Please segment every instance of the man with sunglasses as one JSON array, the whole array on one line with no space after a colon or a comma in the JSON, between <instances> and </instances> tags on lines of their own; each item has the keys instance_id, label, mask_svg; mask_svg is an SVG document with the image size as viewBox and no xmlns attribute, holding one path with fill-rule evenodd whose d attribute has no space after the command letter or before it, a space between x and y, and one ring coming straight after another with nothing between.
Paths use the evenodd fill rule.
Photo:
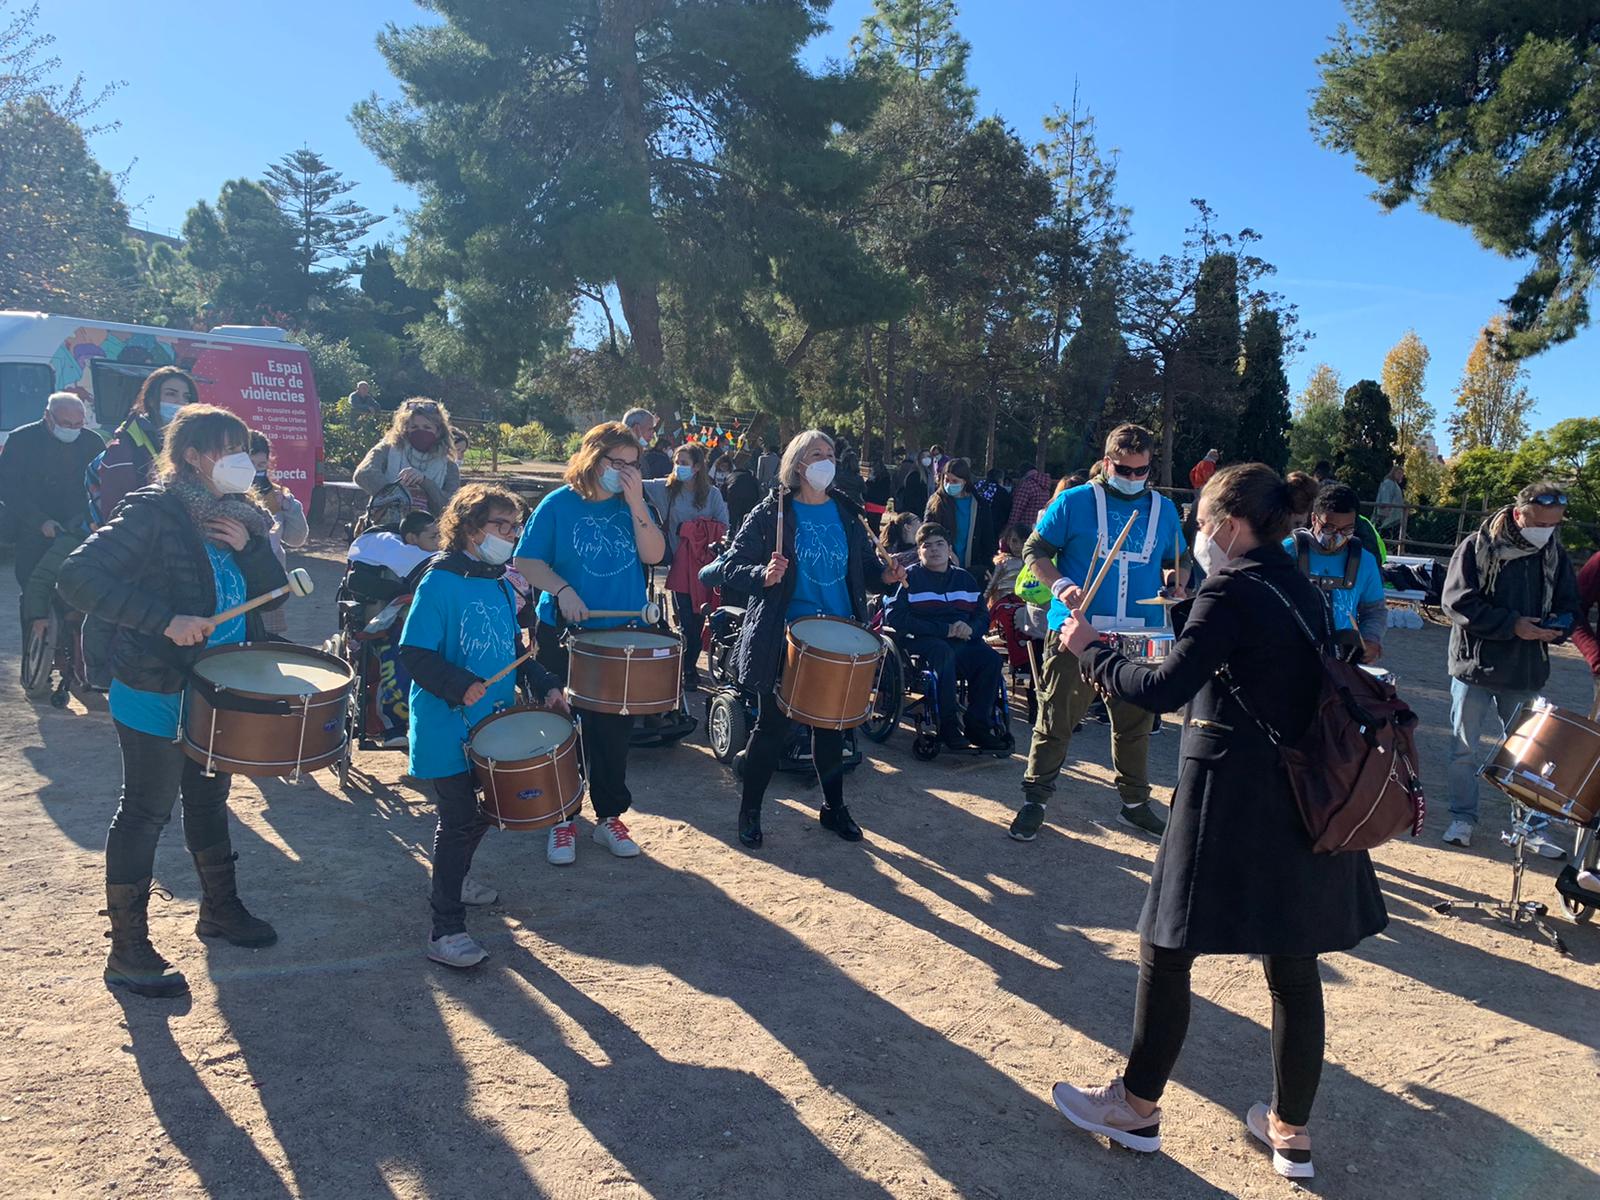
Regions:
<instances>
[{"instance_id":1,"label":"man with sunglasses","mask_svg":"<svg viewBox=\"0 0 1600 1200\"><path fill-rule=\"evenodd\" d=\"M1452 624L1449 648L1451 688L1452 749L1447 781L1450 820L1442 840L1462 847L1469 846L1479 810L1479 736L1487 724L1494 738L1504 738L1507 724L1518 707L1534 698L1550 677L1549 644L1567 639L1578 617L1579 595L1574 569L1558 535L1569 499L1557 484L1542 481L1523 488L1513 503L1490 516L1453 554L1443 591L1442 605ZM1541 834L1528 844L1546 857L1561 857L1561 849Z\"/></svg>"},{"instance_id":2,"label":"man with sunglasses","mask_svg":"<svg viewBox=\"0 0 1600 1200\"><path fill-rule=\"evenodd\" d=\"M1185 544L1177 506L1149 488L1154 434L1131 423L1110 431L1102 459L1089 483L1060 492L1040 515L1023 552L1024 562L1053 596L1048 615L1049 635L1037 685L1038 711L1023 782L1024 801L1008 831L1013 840L1033 841L1041 825L1075 729L1096 694L1079 669L1077 657L1062 645L1058 633L1081 604L1083 593L1104 564L1105 555L1130 523L1133 527L1087 610L1078 614L1101 631L1133 631L1165 627L1166 609L1138 602L1155 598L1163 591L1163 566L1179 570ZM1112 760L1121 801L1120 823L1159 837L1165 831L1166 818L1151 805L1147 746L1155 719L1150 712L1124 701L1107 701L1112 731Z\"/></svg>"}]
</instances>

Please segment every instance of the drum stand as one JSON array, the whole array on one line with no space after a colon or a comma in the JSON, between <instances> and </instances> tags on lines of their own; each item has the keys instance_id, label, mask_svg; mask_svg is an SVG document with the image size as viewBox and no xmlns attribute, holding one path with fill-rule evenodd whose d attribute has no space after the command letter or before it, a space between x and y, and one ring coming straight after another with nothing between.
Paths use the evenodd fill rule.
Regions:
<instances>
[{"instance_id":1,"label":"drum stand","mask_svg":"<svg viewBox=\"0 0 1600 1200\"><path fill-rule=\"evenodd\" d=\"M1462 909L1486 912L1494 919L1520 933L1524 926L1530 926L1564 957L1570 953L1561 937L1544 919L1549 910L1545 903L1521 899L1524 869L1525 840L1535 832L1528 824L1530 811L1520 804L1513 806L1513 818L1510 830L1502 834L1502 841L1514 848L1513 873L1510 897L1504 904L1445 900L1434 905L1434 911L1448 916Z\"/></svg>"}]
</instances>

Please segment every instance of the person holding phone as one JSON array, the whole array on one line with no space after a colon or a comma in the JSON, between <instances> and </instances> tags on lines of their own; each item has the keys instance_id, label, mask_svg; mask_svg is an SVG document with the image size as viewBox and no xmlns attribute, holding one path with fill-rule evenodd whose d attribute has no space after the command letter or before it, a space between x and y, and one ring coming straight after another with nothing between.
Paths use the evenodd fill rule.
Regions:
<instances>
[{"instance_id":1,"label":"person holding phone","mask_svg":"<svg viewBox=\"0 0 1600 1200\"><path fill-rule=\"evenodd\" d=\"M1512 503L1491 515L1476 533L1461 543L1452 557L1442 594L1442 606L1451 623L1448 664L1451 681L1452 748L1447 780L1450 819L1442 840L1456 846L1469 847L1479 813L1478 740L1486 726L1494 739L1504 738L1509 720L1520 706L1532 700L1550 677L1549 646L1565 639L1578 617L1580 604L1576 574L1558 533L1567 511L1568 497L1560 486L1547 480L1525 486ZM1539 831L1527 844L1545 857L1562 857L1562 848ZM1530 823L1542 831L1549 821L1537 815Z\"/></svg>"}]
</instances>

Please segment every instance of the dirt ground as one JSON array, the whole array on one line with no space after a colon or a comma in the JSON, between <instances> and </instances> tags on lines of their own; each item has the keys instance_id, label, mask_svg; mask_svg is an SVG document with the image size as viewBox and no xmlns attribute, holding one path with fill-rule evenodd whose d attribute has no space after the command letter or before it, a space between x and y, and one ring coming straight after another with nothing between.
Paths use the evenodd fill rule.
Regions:
<instances>
[{"instance_id":1,"label":"dirt ground","mask_svg":"<svg viewBox=\"0 0 1600 1200\"><path fill-rule=\"evenodd\" d=\"M236 779L232 805L243 895L282 935L262 952L200 943L192 933L198 886L175 822L162 841L156 874L176 900L152 903L153 938L193 984L188 1002L141 1000L104 988L101 847L120 781L116 741L106 712L31 706L16 687L17 630L0 619L0 948L0 1192L7 1196L734 1198L1283 1196L1291 1191L1242 1128L1240 1113L1270 1092L1267 994L1256 962L1219 958L1199 965L1190 1040L1165 1102L1164 1153L1137 1157L1072 1129L1050 1105L1053 1081L1102 1082L1120 1069L1131 1022L1137 918L1155 845L1115 826L1105 726L1087 727L1045 833L1031 846L1007 840L1023 759L915 762L903 730L849 779L847 793L868 840L849 846L816 825L813 793L781 775L769 800L767 849L751 856L733 840L736 788L697 734L675 749L633 752L634 826L646 855L617 861L582 835L576 866L550 868L541 835L489 834L475 870L503 900L469 919L493 957L474 973L453 973L422 958L432 812L393 752L361 756L371 780L342 795L328 772L302 788ZM1507 806L1486 793L1479 842L1468 852L1443 847L1444 630L1392 631L1391 664L1426 722L1423 743L1433 802L1424 836L1376 856L1392 920L1387 933L1327 961L1328 1058L1313 1123L1321 1196L1572 1199L1600 1195L1600 929L1556 920L1574 956L1477 918L1434 915L1435 899L1504 897L1510 852L1494 837ZM319 591L292 609L292 633L310 643L328 634L338 566L331 556L307 560ZM1564 653L1548 691L1557 702L1584 707L1590 688L1580 659ZM1172 721L1151 751L1159 784L1172 784L1179 740ZM1554 864L1534 859L1528 890L1554 906ZM17 611L7 563L0 613Z\"/></svg>"}]
</instances>

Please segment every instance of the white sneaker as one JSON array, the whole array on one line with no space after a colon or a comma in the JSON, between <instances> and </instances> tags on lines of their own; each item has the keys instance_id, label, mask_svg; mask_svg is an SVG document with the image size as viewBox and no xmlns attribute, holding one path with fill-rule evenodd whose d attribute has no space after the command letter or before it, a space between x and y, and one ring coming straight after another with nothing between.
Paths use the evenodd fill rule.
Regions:
<instances>
[{"instance_id":1,"label":"white sneaker","mask_svg":"<svg viewBox=\"0 0 1600 1200\"><path fill-rule=\"evenodd\" d=\"M434 939L430 938L426 945L426 956L433 961L456 968L468 968L479 964L488 957L488 953L467 933L461 932Z\"/></svg>"},{"instance_id":2,"label":"white sneaker","mask_svg":"<svg viewBox=\"0 0 1600 1200\"><path fill-rule=\"evenodd\" d=\"M1525 839L1525 844L1527 848L1548 859L1561 859L1566 857L1566 852L1559 844L1552 840L1543 832L1532 832Z\"/></svg>"},{"instance_id":3,"label":"white sneaker","mask_svg":"<svg viewBox=\"0 0 1600 1200\"><path fill-rule=\"evenodd\" d=\"M498 893L495 889L482 884L469 876L464 878L461 890L461 900L463 904L476 906L493 905L498 899Z\"/></svg>"},{"instance_id":4,"label":"white sneaker","mask_svg":"<svg viewBox=\"0 0 1600 1200\"><path fill-rule=\"evenodd\" d=\"M547 861L554 865L571 865L575 860L576 821L567 821L551 827L547 845Z\"/></svg>"},{"instance_id":5,"label":"white sneaker","mask_svg":"<svg viewBox=\"0 0 1600 1200\"><path fill-rule=\"evenodd\" d=\"M594 841L609 848L613 855L619 857L634 857L640 854L640 847L632 838L626 826L619 817L612 817L597 824L593 832Z\"/></svg>"},{"instance_id":6,"label":"white sneaker","mask_svg":"<svg viewBox=\"0 0 1600 1200\"><path fill-rule=\"evenodd\" d=\"M1470 847L1473 830L1472 823L1462 820L1451 820L1441 839L1446 843L1463 847Z\"/></svg>"}]
</instances>

